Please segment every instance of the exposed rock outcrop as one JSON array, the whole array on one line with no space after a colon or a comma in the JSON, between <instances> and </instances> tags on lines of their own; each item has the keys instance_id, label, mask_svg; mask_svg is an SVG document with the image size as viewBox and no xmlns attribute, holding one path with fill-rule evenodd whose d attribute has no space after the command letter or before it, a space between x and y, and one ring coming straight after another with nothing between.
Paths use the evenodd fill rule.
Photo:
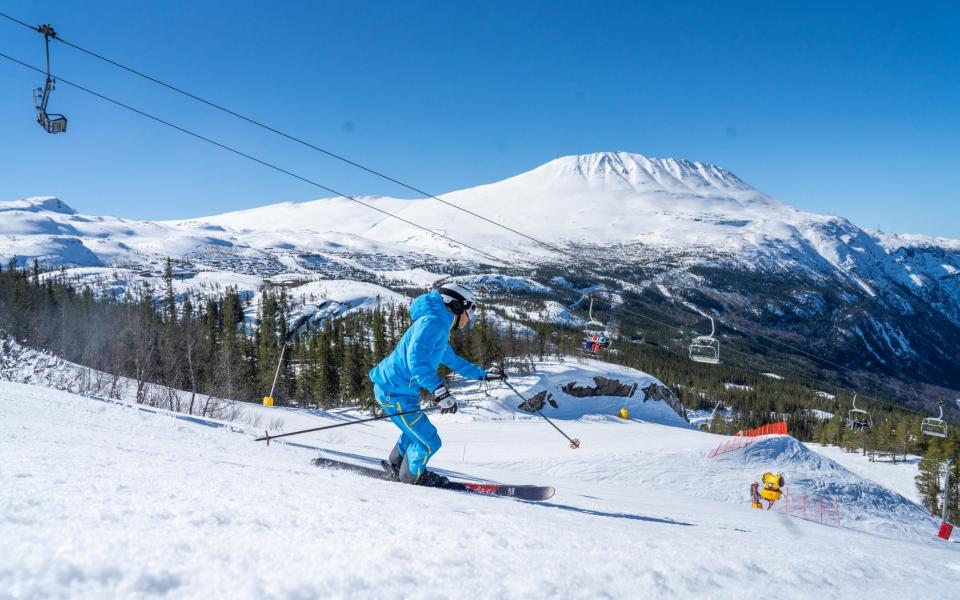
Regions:
<instances>
[{"instance_id":1,"label":"exposed rock outcrop","mask_svg":"<svg viewBox=\"0 0 960 600\"><path fill-rule=\"evenodd\" d=\"M584 386L580 386L575 382L568 383L561 389L567 394L579 398L599 396L608 396L633 397L638 386L637 382L631 385L624 384L617 380L599 376L594 376L595 387Z\"/></svg>"}]
</instances>

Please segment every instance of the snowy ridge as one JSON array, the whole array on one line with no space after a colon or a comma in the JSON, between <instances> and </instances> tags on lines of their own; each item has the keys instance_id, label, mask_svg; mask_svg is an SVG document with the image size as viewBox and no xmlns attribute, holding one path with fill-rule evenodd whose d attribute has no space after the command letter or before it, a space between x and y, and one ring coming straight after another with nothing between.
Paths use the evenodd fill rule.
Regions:
<instances>
[{"instance_id":1,"label":"snowy ridge","mask_svg":"<svg viewBox=\"0 0 960 600\"><path fill-rule=\"evenodd\" d=\"M904 248L938 248L957 251L960 241L874 233L859 229L842 218L804 213L769 197L718 166L682 160L654 158L623 152L603 152L589 155L563 157L507 180L444 194L444 200L545 239L596 243L635 242L732 250L773 259L797 252L814 253L834 268L849 267L867 243L883 255ZM201 249L206 244L218 244L223 248L332 250L344 244L373 251L381 247L446 256L461 254L447 242L342 197L301 203L288 202L209 217L152 223L105 217L81 217L55 197L0 203L0 210L7 211L5 233L21 236L66 235L80 240L105 264L118 262L117 247L98 248L94 241L111 238L144 239L144 244L128 244L128 250L180 257ZM411 200L360 196L359 200L469 243L515 249L522 239L431 199ZM79 265L75 256L42 256L53 264ZM41 226L25 214L49 213ZM171 238L165 244L155 240L160 234Z\"/></svg>"},{"instance_id":2,"label":"snowy ridge","mask_svg":"<svg viewBox=\"0 0 960 600\"><path fill-rule=\"evenodd\" d=\"M559 158L533 170L501 181L443 195L444 200L553 243L648 246L673 254L696 249L707 252L703 258L736 256L744 267L798 270L820 277L837 274L874 294L874 286L902 285L923 296L947 292L954 303L960 302L960 242L906 235L898 236L862 230L843 218L806 213L772 199L718 166L673 159L650 159L637 154L608 152ZM280 204L197 219L153 223L108 217L83 217L57 199L48 197L0 203L4 216L0 231L0 254L19 257L22 264L35 257L51 265L94 266L125 264L157 264L166 256L202 263L231 257L236 262L257 262L275 272L311 269L309 255L319 253L328 261L352 253L413 258L424 255L469 260L477 258L469 251L344 198ZM553 262L561 258L501 229L431 199L411 200L363 197L364 202L478 247L493 249L506 260L520 256ZM960 323L960 309L954 307L949 313ZM630 260L631 253L618 252L618 260Z\"/></svg>"}]
</instances>

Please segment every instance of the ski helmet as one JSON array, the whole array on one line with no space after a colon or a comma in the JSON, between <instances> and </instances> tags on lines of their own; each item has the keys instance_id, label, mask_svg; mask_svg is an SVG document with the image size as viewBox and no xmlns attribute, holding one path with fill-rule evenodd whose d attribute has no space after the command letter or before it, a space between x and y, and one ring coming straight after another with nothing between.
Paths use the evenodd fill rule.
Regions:
<instances>
[{"instance_id":1,"label":"ski helmet","mask_svg":"<svg viewBox=\"0 0 960 600\"><path fill-rule=\"evenodd\" d=\"M437 289L441 295L446 306L448 306L454 314L459 316L465 312L469 311L476 305L476 296L474 292L468 288L459 284L453 283L449 283L441 286Z\"/></svg>"}]
</instances>

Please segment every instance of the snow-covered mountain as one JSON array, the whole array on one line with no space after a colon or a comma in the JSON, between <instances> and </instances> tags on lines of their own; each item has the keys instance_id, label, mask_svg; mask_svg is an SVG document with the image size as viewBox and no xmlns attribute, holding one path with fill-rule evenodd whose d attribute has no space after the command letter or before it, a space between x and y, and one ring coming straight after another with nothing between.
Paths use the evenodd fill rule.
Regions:
<instances>
[{"instance_id":1,"label":"snow-covered mountain","mask_svg":"<svg viewBox=\"0 0 960 600\"><path fill-rule=\"evenodd\" d=\"M190 220L154 222L81 215L56 198L38 198L0 203L0 257L16 256L22 265L37 259L47 264L80 267L127 268L136 273L156 274L167 255L174 258L185 282L196 273L224 271L250 277L354 278L383 284L427 285L449 273L565 274L575 256L610 278L604 283L616 292L630 291L667 305L675 294L689 296L730 321L801 337L834 361L960 390L960 372L953 361L960 352L960 241L868 231L841 217L804 212L769 197L720 167L675 159L652 159L622 151L560 158L509 179L442 195L442 200L564 249L561 254L434 199L357 198L378 210L341 198L281 204ZM499 262L377 211L393 214L498 257ZM612 302L632 302L618 295ZM547 279L538 283L558 288Z\"/></svg>"},{"instance_id":2,"label":"snow-covered mountain","mask_svg":"<svg viewBox=\"0 0 960 600\"><path fill-rule=\"evenodd\" d=\"M670 254L699 248L731 255L744 261L765 260L768 268L785 259L813 272L852 269L894 254L939 249L944 254L924 265L913 261L889 272L904 283L918 287L933 279L960 275L960 263L955 262L960 241L910 235L900 236L862 230L843 218L803 212L763 194L721 167L674 159L649 159L640 155L620 152L561 157L533 170L499 182L444 194L442 200L554 245L637 245L637 250L655 246ZM285 203L190 220L153 222L81 215L57 198L44 197L0 203L2 252L28 261L36 257L48 263L82 266L134 263L154 255L182 258L226 251L240 254L249 250L342 251L345 247L369 254L385 248L400 254L477 257L470 252L385 214L390 213L509 260L528 257L533 250L557 261L569 260L501 228L431 198L418 200L363 197L356 198L383 213L342 197L301 203Z\"/></svg>"}]
</instances>

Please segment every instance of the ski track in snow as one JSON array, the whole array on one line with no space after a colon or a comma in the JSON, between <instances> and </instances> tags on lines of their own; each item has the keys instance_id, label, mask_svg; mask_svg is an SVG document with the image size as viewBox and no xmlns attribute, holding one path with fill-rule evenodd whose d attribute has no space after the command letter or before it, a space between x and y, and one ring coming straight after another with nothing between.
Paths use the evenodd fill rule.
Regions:
<instances>
[{"instance_id":1,"label":"ski track in snow","mask_svg":"<svg viewBox=\"0 0 960 600\"><path fill-rule=\"evenodd\" d=\"M704 435L707 445L716 437L682 428L635 422L563 420L561 425L582 437L585 446L575 454L546 424L532 419L482 421L463 415L435 419L446 442L435 462L440 469L523 483L555 483L558 495L540 504L405 486L309 466L312 451L277 443L266 446L227 429L215 429L41 387L4 382L0 384L0 452L4 458L0 476L0 556L13 558L0 562L0 596L32 598L176 597L295 598L443 598L464 595L497 598L696 597L741 598L775 593L782 598L937 598L960 585L960 547L933 541L899 540L792 519L784 515L643 485L599 481L574 468L536 475L542 462L572 460L615 468L618 460L607 452L633 439L657 438L664 451L645 460L660 463L666 477L695 481L697 473L685 473L670 457L687 443L685 436ZM379 423L302 436L298 441L373 458L381 457L397 435L391 424ZM318 420L304 411L285 410L289 430Z\"/></svg>"}]
</instances>

